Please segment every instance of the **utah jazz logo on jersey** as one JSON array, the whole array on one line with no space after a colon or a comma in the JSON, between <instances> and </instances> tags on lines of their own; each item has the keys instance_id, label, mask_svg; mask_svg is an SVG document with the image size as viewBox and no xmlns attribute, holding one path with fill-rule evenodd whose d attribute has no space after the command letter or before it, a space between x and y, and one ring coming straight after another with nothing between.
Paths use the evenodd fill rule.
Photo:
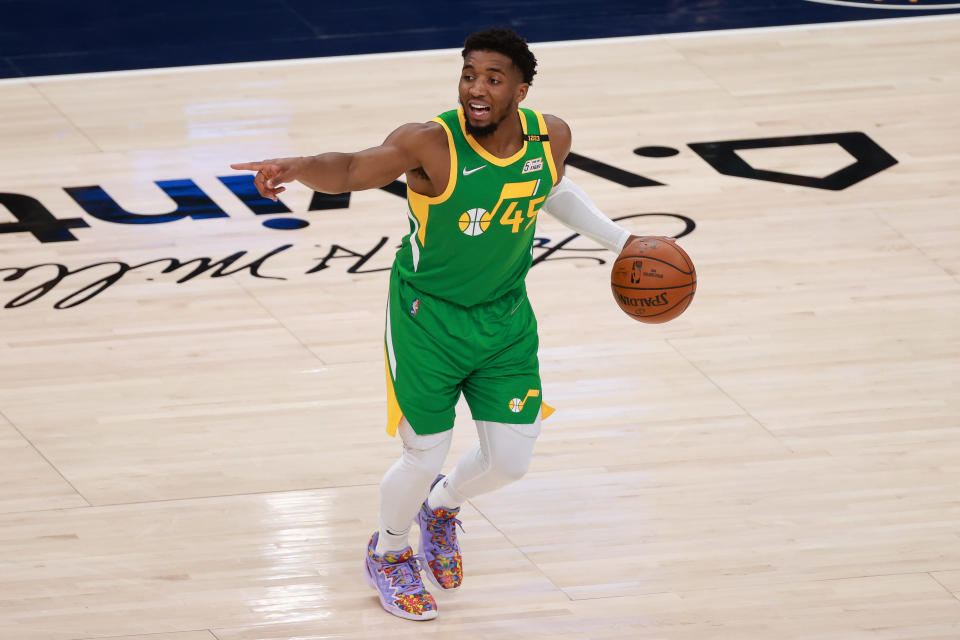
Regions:
<instances>
[{"instance_id":1,"label":"utah jazz logo on jersey","mask_svg":"<svg viewBox=\"0 0 960 640\"><path fill-rule=\"evenodd\" d=\"M524 182L507 183L503 185L499 198L491 212L479 207L470 209L460 215L458 222L460 230L468 236L478 236L487 231L493 219L500 213L500 224L511 227L511 233L518 233L521 229L521 225L526 222L522 229L526 231L535 221L540 207L547 197L532 198L539 188L540 180L533 180ZM540 162L542 167L542 157L528 162Z\"/></svg>"},{"instance_id":2,"label":"utah jazz logo on jersey","mask_svg":"<svg viewBox=\"0 0 960 640\"><path fill-rule=\"evenodd\" d=\"M522 400L518 398L514 398L509 401L508 406L511 411L515 413L520 413L523 409L527 400L531 397L539 397L539 390L535 389L530 389Z\"/></svg>"}]
</instances>

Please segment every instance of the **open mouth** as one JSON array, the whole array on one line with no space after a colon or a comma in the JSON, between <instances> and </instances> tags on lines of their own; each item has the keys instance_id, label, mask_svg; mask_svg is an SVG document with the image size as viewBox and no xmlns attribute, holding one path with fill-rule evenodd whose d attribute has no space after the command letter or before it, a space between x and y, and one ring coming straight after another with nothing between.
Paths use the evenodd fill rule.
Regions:
<instances>
[{"instance_id":1,"label":"open mouth","mask_svg":"<svg viewBox=\"0 0 960 640\"><path fill-rule=\"evenodd\" d=\"M490 106L475 102L470 102L468 105L468 111L472 118L476 120L484 120L488 118L491 110Z\"/></svg>"}]
</instances>

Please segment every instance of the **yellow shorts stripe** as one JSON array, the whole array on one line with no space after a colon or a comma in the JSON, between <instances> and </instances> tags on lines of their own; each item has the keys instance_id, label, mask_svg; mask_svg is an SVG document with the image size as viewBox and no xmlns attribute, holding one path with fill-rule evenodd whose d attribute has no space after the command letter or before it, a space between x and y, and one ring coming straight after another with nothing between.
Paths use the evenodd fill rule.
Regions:
<instances>
[{"instance_id":1,"label":"yellow shorts stripe","mask_svg":"<svg viewBox=\"0 0 960 640\"><path fill-rule=\"evenodd\" d=\"M404 416L397 400L392 379L388 355L385 348L385 365L387 396L387 423L386 430L387 434L393 437L396 436L400 421Z\"/></svg>"}]
</instances>

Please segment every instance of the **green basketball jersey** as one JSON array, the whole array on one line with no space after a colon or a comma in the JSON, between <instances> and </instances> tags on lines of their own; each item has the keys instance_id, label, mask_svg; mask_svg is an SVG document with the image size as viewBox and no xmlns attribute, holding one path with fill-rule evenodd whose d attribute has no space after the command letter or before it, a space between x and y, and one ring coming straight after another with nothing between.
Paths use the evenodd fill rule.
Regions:
<instances>
[{"instance_id":1,"label":"green basketball jersey","mask_svg":"<svg viewBox=\"0 0 960 640\"><path fill-rule=\"evenodd\" d=\"M519 109L524 138L522 149L509 158L499 158L489 153L465 130L463 109L447 111L433 120L445 128L450 152L450 172L446 190L437 197L428 197L407 189L408 211L411 228L395 258L400 276L416 289L466 307L498 299L522 283L532 263L532 247L537 215L556 179L557 174L543 117L538 111Z\"/></svg>"}]
</instances>

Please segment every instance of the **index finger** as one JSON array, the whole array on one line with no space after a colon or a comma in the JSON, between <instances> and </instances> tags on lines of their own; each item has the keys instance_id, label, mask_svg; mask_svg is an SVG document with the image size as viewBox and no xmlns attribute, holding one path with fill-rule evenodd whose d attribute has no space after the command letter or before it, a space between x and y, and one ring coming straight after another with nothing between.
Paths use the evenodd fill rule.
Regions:
<instances>
[{"instance_id":1,"label":"index finger","mask_svg":"<svg viewBox=\"0 0 960 640\"><path fill-rule=\"evenodd\" d=\"M245 162L243 163L235 163L230 165L231 169L242 170L249 170L258 171L264 166L265 162Z\"/></svg>"}]
</instances>

